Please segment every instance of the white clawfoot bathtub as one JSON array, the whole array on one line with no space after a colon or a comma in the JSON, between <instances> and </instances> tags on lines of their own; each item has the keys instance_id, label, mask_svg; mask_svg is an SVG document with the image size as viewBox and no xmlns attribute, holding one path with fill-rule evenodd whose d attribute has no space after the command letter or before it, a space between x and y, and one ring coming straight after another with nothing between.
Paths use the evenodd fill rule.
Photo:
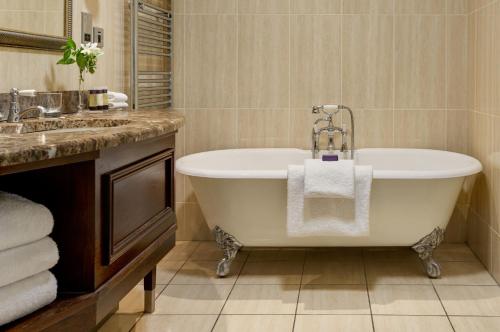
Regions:
<instances>
[{"instance_id":1,"label":"white clawfoot bathtub","mask_svg":"<svg viewBox=\"0 0 500 332\"><path fill-rule=\"evenodd\" d=\"M461 154L443 151L418 149L362 149L355 152L356 164L373 165L374 177L371 196L370 217L370 235L362 237L347 237L319 236L298 238L288 236L286 231L287 175L287 164L303 164L304 159L312 157L310 151L295 149L236 149L205 152L186 156L177 161L177 171L189 177L204 216L210 228L219 227L234 237L244 246L288 247L347 246L408 246L413 245L437 228L445 229L452 213L465 178L481 171L481 164L474 158Z\"/></svg>"}]
</instances>

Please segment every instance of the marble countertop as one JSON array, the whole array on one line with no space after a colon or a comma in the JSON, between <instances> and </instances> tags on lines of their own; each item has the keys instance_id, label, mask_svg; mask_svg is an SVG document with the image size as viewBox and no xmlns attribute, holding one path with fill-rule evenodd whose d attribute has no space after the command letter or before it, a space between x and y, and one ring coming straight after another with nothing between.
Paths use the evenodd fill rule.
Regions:
<instances>
[{"instance_id":1,"label":"marble countertop","mask_svg":"<svg viewBox=\"0 0 500 332\"><path fill-rule=\"evenodd\" d=\"M96 112L83 112L79 114L66 114L59 118L51 119L45 118L24 120L20 123L0 123L0 167L75 155L109 148L124 144L142 141L177 131L184 123L184 117L179 113L173 111L157 110L144 110L131 112L122 111Z\"/></svg>"}]
</instances>

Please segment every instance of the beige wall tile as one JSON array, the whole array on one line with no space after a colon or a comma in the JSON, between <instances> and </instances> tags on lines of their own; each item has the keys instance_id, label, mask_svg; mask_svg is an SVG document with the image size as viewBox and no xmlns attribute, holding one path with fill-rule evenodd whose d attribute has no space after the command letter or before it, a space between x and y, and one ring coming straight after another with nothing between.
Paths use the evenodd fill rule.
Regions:
<instances>
[{"instance_id":1,"label":"beige wall tile","mask_svg":"<svg viewBox=\"0 0 500 332\"><path fill-rule=\"evenodd\" d=\"M493 3L497 1L495 0L469 0L469 12L479 9L492 4Z\"/></svg>"},{"instance_id":2,"label":"beige wall tile","mask_svg":"<svg viewBox=\"0 0 500 332\"><path fill-rule=\"evenodd\" d=\"M445 237L444 241L447 243L465 243L467 239L467 225L466 227L467 219L467 215L469 208L468 206L463 206L457 203L451 217L446 229L445 233Z\"/></svg>"},{"instance_id":3,"label":"beige wall tile","mask_svg":"<svg viewBox=\"0 0 500 332\"><path fill-rule=\"evenodd\" d=\"M496 331L500 325L500 317L455 317L451 316L450 320L456 332L482 331L488 332L489 331Z\"/></svg>"},{"instance_id":4,"label":"beige wall tile","mask_svg":"<svg viewBox=\"0 0 500 332\"><path fill-rule=\"evenodd\" d=\"M477 40L476 51L476 61L477 79L476 83L477 103L477 111L488 113L498 112L495 109L499 104L498 90L500 81L500 75L497 67L499 62L498 57L498 42L495 37L500 29L497 30L499 15L495 12L499 11L500 5L481 9L477 14L477 29L476 36Z\"/></svg>"},{"instance_id":5,"label":"beige wall tile","mask_svg":"<svg viewBox=\"0 0 500 332\"><path fill-rule=\"evenodd\" d=\"M499 284L500 284L500 236L497 234L493 232L492 235L492 265L491 272L492 270L492 275Z\"/></svg>"},{"instance_id":6,"label":"beige wall tile","mask_svg":"<svg viewBox=\"0 0 500 332\"><path fill-rule=\"evenodd\" d=\"M185 4L185 12L188 14L236 14L236 0L184 0Z\"/></svg>"},{"instance_id":7,"label":"beige wall tile","mask_svg":"<svg viewBox=\"0 0 500 332\"><path fill-rule=\"evenodd\" d=\"M444 129L446 125L445 123L446 113L444 110L395 110L395 147L418 148L423 148L444 149L446 146L446 134Z\"/></svg>"},{"instance_id":8,"label":"beige wall tile","mask_svg":"<svg viewBox=\"0 0 500 332\"><path fill-rule=\"evenodd\" d=\"M373 319L376 332L377 331L405 331L424 332L429 331L452 332L453 330L446 316L374 316Z\"/></svg>"},{"instance_id":9,"label":"beige wall tile","mask_svg":"<svg viewBox=\"0 0 500 332\"><path fill-rule=\"evenodd\" d=\"M395 70L395 108L443 108L445 103L445 16L396 16L395 45L396 49Z\"/></svg>"},{"instance_id":10,"label":"beige wall tile","mask_svg":"<svg viewBox=\"0 0 500 332\"><path fill-rule=\"evenodd\" d=\"M492 151L490 155L492 172L491 213L491 227L498 233L500 233L500 118L495 117L491 119L493 123L492 132L493 132L492 137L493 142Z\"/></svg>"},{"instance_id":11,"label":"beige wall tile","mask_svg":"<svg viewBox=\"0 0 500 332\"><path fill-rule=\"evenodd\" d=\"M291 5L292 13L307 14L337 14L341 13L341 0L291 0Z\"/></svg>"},{"instance_id":12,"label":"beige wall tile","mask_svg":"<svg viewBox=\"0 0 500 332\"><path fill-rule=\"evenodd\" d=\"M476 33L477 27L476 18L476 14L468 15L467 43L468 50L467 59L467 86L468 108L470 110L476 110L476 82L477 78L476 69L476 54L477 42Z\"/></svg>"},{"instance_id":13,"label":"beige wall tile","mask_svg":"<svg viewBox=\"0 0 500 332\"><path fill-rule=\"evenodd\" d=\"M491 200L492 182L491 173L492 165L490 156L492 149L491 144L492 140L491 133L492 122L489 116L481 113L473 113L473 119L471 137L472 137L470 151L471 155L479 160L483 166L483 172L476 177L476 181L472 191L471 202L471 207L485 223L491 223Z\"/></svg>"},{"instance_id":14,"label":"beige wall tile","mask_svg":"<svg viewBox=\"0 0 500 332\"><path fill-rule=\"evenodd\" d=\"M186 94L186 107L198 107L207 108L214 107L236 107L236 87L237 61L236 56L237 48L237 27L236 16L228 15L217 16L213 15L186 16L186 41L185 45L186 59L186 86L188 90Z\"/></svg>"},{"instance_id":15,"label":"beige wall tile","mask_svg":"<svg viewBox=\"0 0 500 332\"><path fill-rule=\"evenodd\" d=\"M372 313L375 315L446 315L443 309L436 293L432 285L371 285L369 288L370 300Z\"/></svg>"},{"instance_id":16,"label":"beige wall tile","mask_svg":"<svg viewBox=\"0 0 500 332\"><path fill-rule=\"evenodd\" d=\"M343 13L346 14L394 14L394 4L395 0L343 0Z\"/></svg>"},{"instance_id":17,"label":"beige wall tile","mask_svg":"<svg viewBox=\"0 0 500 332\"><path fill-rule=\"evenodd\" d=\"M362 332L368 332L373 331L371 319L369 315L297 315L295 321L294 331L299 332L303 332L316 331L321 332L332 331L333 326L339 331Z\"/></svg>"},{"instance_id":18,"label":"beige wall tile","mask_svg":"<svg viewBox=\"0 0 500 332\"><path fill-rule=\"evenodd\" d=\"M218 332L235 331L242 332L263 331L284 332L288 332L292 330L294 322L294 315L221 315L218 319L213 331Z\"/></svg>"},{"instance_id":19,"label":"beige wall tile","mask_svg":"<svg viewBox=\"0 0 500 332\"><path fill-rule=\"evenodd\" d=\"M306 149L312 149L312 144L311 142L312 138L312 134L311 134L314 121L317 116L311 113L311 109L291 109L290 114L290 147Z\"/></svg>"},{"instance_id":20,"label":"beige wall tile","mask_svg":"<svg viewBox=\"0 0 500 332\"><path fill-rule=\"evenodd\" d=\"M237 146L237 137L236 133L237 119L237 111L233 109L188 109L186 112L186 121L185 125L186 135L186 153L189 154L210 150L233 148Z\"/></svg>"},{"instance_id":21,"label":"beige wall tile","mask_svg":"<svg viewBox=\"0 0 500 332\"><path fill-rule=\"evenodd\" d=\"M276 110L270 109L259 110L255 109L238 109L238 143L239 147L249 148L254 147L288 147L289 129L289 109Z\"/></svg>"},{"instance_id":22,"label":"beige wall tile","mask_svg":"<svg viewBox=\"0 0 500 332\"><path fill-rule=\"evenodd\" d=\"M288 14L290 10L290 0L238 0L238 9L239 13L244 14Z\"/></svg>"},{"instance_id":23,"label":"beige wall tile","mask_svg":"<svg viewBox=\"0 0 500 332\"><path fill-rule=\"evenodd\" d=\"M393 106L393 20L393 16L359 15L345 16L342 23L342 103L353 107L380 108L388 108ZM369 49L370 56L366 56Z\"/></svg>"},{"instance_id":24,"label":"beige wall tile","mask_svg":"<svg viewBox=\"0 0 500 332\"><path fill-rule=\"evenodd\" d=\"M298 15L291 18L292 35L291 42L291 108L307 108L319 104L339 104L341 99L341 81L340 26L340 17L327 15L315 16Z\"/></svg>"},{"instance_id":25,"label":"beige wall tile","mask_svg":"<svg viewBox=\"0 0 500 332\"><path fill-rule=\"evenodd\" d=\"M469 10L468 5L469 0L446 0L446 13L449 14L468 14Z\"/></svg>"},{"instance_id":26,"label":"beige wall tile","mask_svg":"<svg viewBox=\"0 0 500 332\"><path fill-rule=\"evenodd\" d=\"M446 7L446 0L395 0L395 7L396 13L403 14L444 14Z\"/></svg>"},{"instance_id":27,"label":"beige wall tile","mask_svg":"<svg viewBox=\"0 0 500 332\"><path fill-rule=\"evenodd\" d=\"M492 251L491 247L492 241L491 240L492 233L489 227L489 225L482 221L479 216L475 213L470 213L468 221L468 236L467 240L469 245L474 252L478 257L482 263L487 267L485 268L491 269L492 263Z\"/></svg>"},{"instance_id":28,"label":"beige wall tile","mask_svg":"<svg viewBox=\"0 0 500 332\"><path fill-rule=\"evenodd\" d=\"M467 96L468 78L463 74L467 73L467 54L468 50L467 45L467 16L448 16L446 19L447 29L446 27L447 35L446 43L447 48L446 71L446 79L447 85L446 89L447 103L447 108L466 109L467 107Z\"/></svg>"},{"instance_id":29,"label":"beige wall tile","mask_svg":"<svg viewBox=\"0 0 500 332\"><path fill-rule=\"evenodd\" d=\"M173 108L183 108L185 105L184 98L185 70L184 56L185 56L184 34L185 28L185 17L180 15L174 15L173 28L173 56L172 60L173 64Z\"/></svg>"},{"instance_id":30,"label":"beige wall tile","mask_svg":"<svg viewBox=\"0 0 500 332\"><path fill-rule=\"evenodd\" d=\"M185 13L185 0L172 0L172 7L175 15L176 14L181 14Z\"/></svg>"},{"instance_id":31,"label":"beige wall tile","mask_svg":"<svg viewBox=\"0 0 500 332\"><path fill-rule=\"evenodd\" d=\"M468 153L468 136L469 132L468 111L458 110L448 110L447 113L446 125L447 139L446 150L461 153Z\"/></svg>"},{"instance_id":32,"label":"beige wall tile","mask_svg":"<svg viewBox=\"0 0 500 332\"><path fill-rule=\"evenodd\" d=\"M193 240L197 241L208 240L212 240L213 237L209 228L204 218L200 208L197 203L180 203L178 207L177 213L182 215L184 218L178 220L178 228L176 234L177 240Z\"/></svg>"},{"instance_id":33,"label":"beige wall tile","mask_svg":"<svg viewBox=\"0 0 500 332\"><path fill-rule=\"evenodd\" d=\"M393 110L354 110L355 132L355 144L356 148L369 148L392 147L393 145L394 128L393 123Z\"/></svg>"},{"instance_id":34,"label":"beige wall tile","mask_svg":"<svg viewBox=\"0 0 500 332\"><path fill-rule=\"evenodd\" d=\"M134 331L138 332L159 331L186 331L209 332L211 331L217 319L217 315L144 315L135 326Z\"/></svg>"},{"instance_id":35,"label":"beige wall tile","mask_svg":"<svg viewBox=\"0 0 500 332\"><path fill-rule=\"evenodd\" d=\"M289 17L282 15L251 15L239 17L238 76L239 107L248 108L260 107L265 108L284 108L289 107Z\"/></svg>"}]
</instances>

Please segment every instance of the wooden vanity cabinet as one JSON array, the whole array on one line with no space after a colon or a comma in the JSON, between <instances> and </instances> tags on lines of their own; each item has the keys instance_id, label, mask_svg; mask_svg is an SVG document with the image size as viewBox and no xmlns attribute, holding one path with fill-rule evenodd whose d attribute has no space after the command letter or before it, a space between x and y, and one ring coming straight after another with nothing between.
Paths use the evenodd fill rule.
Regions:
<instances>
[{"instance_id":1,"label":"wooden vanity cabinet","mask_svg":"<svg viewBox=\"0 0 500 332\"><path fill-rule=\"evenodd\" d=\"M77 303L86 308L76 311L61 307L56 303L22 320L20 326L33 328L28 322L36 322L36 327L45 326L50 330L63 330L73 325L75 317L80 323L85 311L86 322L79 326L85 332L85 323L94 327L116 309L119 301L142 279L148 280L146 287L153 287L156 265L174 245L176 226L174 188L174 165L175 137L173 133L152 139L68 158L64 158L19 166L0 168L0 190L14 192L47 206L54 215L55 224L52 236L59 248L60 259L53 271L58 281L59 302L65 301L67 307ZM80 297L87 305L83 306ZM50 312L51 308L58 313Z\"/></svg>"}]
</instances>

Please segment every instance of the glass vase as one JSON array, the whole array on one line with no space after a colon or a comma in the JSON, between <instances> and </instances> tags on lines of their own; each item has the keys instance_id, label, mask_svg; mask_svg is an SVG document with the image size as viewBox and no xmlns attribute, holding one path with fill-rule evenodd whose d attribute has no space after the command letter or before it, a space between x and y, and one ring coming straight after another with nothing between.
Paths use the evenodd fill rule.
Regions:
<instances>
[{"instance_id":1,"label":"glass vase","mask_svg":"<svg viewBox=\"0 0 500 332\"><path fill-rule=\"evenodd\" d=\"M84 111L86 107L85 103L84 102L84 92L85 94L84 87L84 81L82 76L81 74L79 82L78 97L78 102L77 111L80 112Z\"/></svg>"}]
</instances>

